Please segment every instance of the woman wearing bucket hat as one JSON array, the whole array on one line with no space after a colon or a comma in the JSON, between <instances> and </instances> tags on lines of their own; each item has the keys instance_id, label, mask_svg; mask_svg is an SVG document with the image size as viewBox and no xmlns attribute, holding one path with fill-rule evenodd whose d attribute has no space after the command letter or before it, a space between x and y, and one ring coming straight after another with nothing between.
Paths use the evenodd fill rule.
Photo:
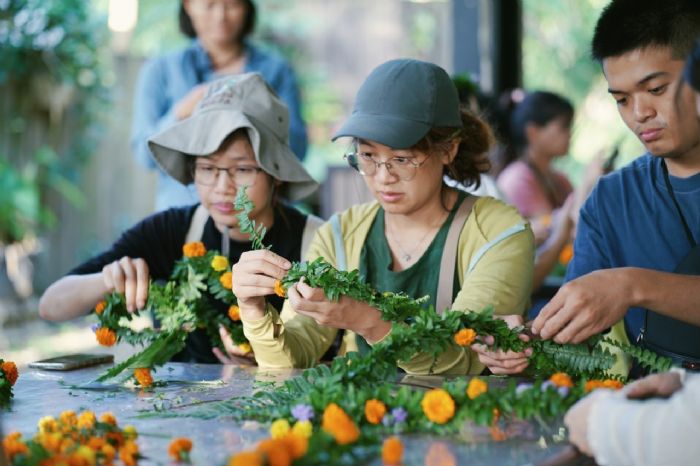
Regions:
<instances>
[{"instance_id":1,"label":"woman wearing bucket hat","mask_svg":"<svg viewBox=\"0 0 700 466\"><path fill-rule=\"evenodd\" d=\"M49 320L64 320L84 314L108 293L116 290L125 293L127 308L131 311L145 307L149 279L164 280L170 277L175 261L181 257L184 243L201 240L207 249L218 249L234 264L251 245L247 237L238 230L233 204L238 188L247 186L247 193L255 205L251 218L268 229L266 240L276 254L297 261L320 220L306 216L281 202L281 198L296 200L304 198L317 188L317 184L305 170L288 146L288 110L258 73L251 73L214 81L191 117L168 128L148 141L156 161L170 176L185 184L194 182L202 204L167 210L147 218L124 233L111 248L74 269L47 289L40 302L40 315ZM237 352L226 335L221 335L229 355L216 348L213 354L211 342L203 331L197 330L188 337L186 349L178 356L179 360L205 362L227 361ZM225 313L227 309L223 302L211 301ZM282 300L270 296L272 304L281 307Z\"/></svg>"},{"instance_id":2,"label":"woman wearing bucket hat","mask_svg":"<svg viewBox=\"0 0 700 466\"><path fill-rule=\"evenodd\" d=\"M344 158L363 176L376 201L353 207L334 217L319 229L306 257L310 260L321 256L340 269L357 269L378 291L403 291L415 297L429 295L438 313L447 308L479 311L490 305L512 325L520 324L528 303L533 264L534 246L532 231L515 209L491 198L477 198L448 187L443 181L444 174L467 185L478 182L479 175L488 169L486 154L491 138L489 128L475 116L460 112L457 91L446 72L434 64L413 60L394 60L377 67L360 87L352 115L334 137L353 137L352 149ZM300 282L290 288L281 316L273 310L266 311L252 284L281 278L285 271L273 264L281 260L272 253L245 253L233 269L237 277L235 288L245 332L262 367L305 367L315 365L336 340L339 328L346 331L339 351L361 350L383 339L391 330L391 323L381 320L378 310L344 296L339 302L329 302L321 291ZM410 373L476 374L488 366L493 373L516 373L527 365L527 354L488 352L485 347L474 345L471 350L453 346L434 362L428 354L417 354L401 366Z\"/></svg>"}]
</instances>

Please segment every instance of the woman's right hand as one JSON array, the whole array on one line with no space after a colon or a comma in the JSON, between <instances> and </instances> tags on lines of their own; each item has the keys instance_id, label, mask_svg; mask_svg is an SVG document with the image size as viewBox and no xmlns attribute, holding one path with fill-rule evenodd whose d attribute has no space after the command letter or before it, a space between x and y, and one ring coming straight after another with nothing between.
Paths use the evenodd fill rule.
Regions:
<instances>
[{"instance_id":1,"label":"woman's right hand","mask_svg":"<svg viewBox=\"0 0 700 466\"><path fill-rule=\"evenodd\" d=\"M105 266L102 271L102 278L108 292L112 292L116 291L125 295L126 305L128 311L133 312L144 308L148 297L150 275L148 266L144 259L138 258L133 259L128 257L123 257L122 259L113 262Z\"/></svg>"},{"instance_id":2,"label":"woman's right hand","mask_svg":"<svg viewBox=\"0 0 700 466\"><path fill-rule=\"evenodd\" d=\"M265 296L275 294L275 283L283 278L291 267L291 263L284 258L268 250L262 250L246 251L241 255L239 260L232 268L232 290L237 299L242 318L250 320L258 319L264 316L265 306Z\"/></svg>"},{"instance_id":3,"label":"woman's right hand","mask_svg":"<svg viewBox=\"0 0 700 466\"><path fill-rule=\"evenodd\" d=\"M174 111L175 117L179 120L185 119L191 115L197 105L204 96L207 88L207 84L200 84L191 89L188 94L177 102L174 106Z\"/></svg>"}]
</instances>

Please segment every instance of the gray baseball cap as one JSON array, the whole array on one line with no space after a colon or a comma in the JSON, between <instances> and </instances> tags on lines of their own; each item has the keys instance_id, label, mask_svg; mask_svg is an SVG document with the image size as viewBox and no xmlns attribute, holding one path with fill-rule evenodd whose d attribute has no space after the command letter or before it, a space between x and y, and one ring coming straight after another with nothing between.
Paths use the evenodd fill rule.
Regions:
<instances>
[{"instance_id":1,"label":"gray baseball cap","mask_svg":"<svg viewBox=\"0 0 700 466\"><path fill-rule=\"evenodd\" d=\"M188 157L207 156L218 150L226 138L235 131L242 128L246 129L258 164L263 170L274 178L285 182L281 189L281 196L291 200L302 199L316 190L319 185L308 173L289 147L289 116L287 107L275 94L259 73L248 73L219 79L208 85L206 93L190 117L176 123L148 140L148 144L157 163L172 177L185 185L194 182L187 163Z\"/></svg>"},{"instance_id":2,"label":"gray baseball cap","mask_svg":"<svg viewBox=\"0 0 700 466\"><path fill-rule=\"evenodd\" d=\"M366 79L358 91L351 116L333 136L333 140L346 136L373 141L397 149L407 149L415 145L434 127L462 127L458 91L446 71L435 64L411 59L399 59L386 62L374 69Z\"/></svg>"}]
</instances>

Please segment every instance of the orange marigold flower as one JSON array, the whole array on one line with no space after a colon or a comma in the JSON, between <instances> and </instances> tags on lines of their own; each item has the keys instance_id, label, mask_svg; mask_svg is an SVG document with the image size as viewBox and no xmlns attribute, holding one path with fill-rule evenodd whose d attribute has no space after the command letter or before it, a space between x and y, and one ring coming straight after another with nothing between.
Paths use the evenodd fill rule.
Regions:
<instances>
[{"instance_id":1,"label":"orange marigold flower","mask_svg":"<svg viewBox=\"0 0 700 466\"><path fill-rule=\"evenodd\" d=\"M153 379L149 368L134 368L134 377L141 386L145 388L150 387L153 383Z\"/></svg>"},{"instance_id":2,"label":"orange marigold flower","mask_svg":"<svg viewBox=\"0 0 700 466\"><path fill-rule=\"evenodd\" d=\"M276 280L274 286L274 291L276 295L283 298L286 297L286 291L284 288L281 280Z\"/></svg>"},{"instance_id":3,"label":"orange marigold flower","mask_svg":"<svg viewBox=\"0 0 700 466\"><path fill-rule=\"evenodd\" d=\"M113 346L116 342L117 338L115 332L105 327L100 327L95 331L95 335L97 340L100 345L107 346Z\"/></svg>"},{"instance_id":4,"label":"orange marigold flower","mask_svg":"<svg viewBox=\"0 0 700 466\"><path fill-rule=\"evenodd\" d=\"M83 429L91 429L94 427L96 420L95 414L91 411L84 411L78 416L77 427Z\"/></svg>"},{"instance_id":5,"label":"orange marigold flower","mask_svg":"<svg viewBox=\"0 0 700 466\"><path fill-rule=\"evenodd\" d=\"M98 302L94 309L96 314L98 315L102 314L105 309L107 304L106 301L102 300L103 301Z\"/></svg>"},{"instance_id":6,"label":"orange marigold flower","mask_svg":"<svg viewBox=\"0 0 700 466\"><path fill-rule=\"evenodd\" d=\"M225 256L217 255L212 260L210 264L213 270L217 271L218 272L222 272L227 269L229 264L228 260Z\"/></svg>"},{"instance_id":7,"label":"orange marigold flower","mask_svg":"<svg viewBox=\"0 0 700 466\"><path fill-rule=\"evenodd\" d=\"M301 458L305 455L308 449L308 437L302 434L291 431L280 439L286 444L287 450L290 454L293 460Z\"/></svg>"},{"instance_id":8,"label":"orange marigold flower","mask_svg":"<svg viewBox=\"0 0 700 466\"><path fill-rule=\"evenodd\" d=\"M566 387L570 388L573 387L573 382L567 373L560 372L552 375L549 380L557 387Z\"/></svg>"},{"instance_id":9,"label":"orange marigold flower","mask_svg":"<svg viewBox=\"0 0 700 466\"><path fill-rule=\"evenodd\" d=\"M341 445L345 445L356 442L359 437L360 431L354 422L341 407L334 403L330 403L323 412L322 429L332 435L337 443Z\"/></svg>"},{"instance_id":10,"label":"orange marigold flower","mask_svg":"<svg viewBox=\"0 0 700 466\"><path fill-rule=\"evenodd\" d=\"M77 425L77 420L78 420L77 416L75 412L71 410L67 410L60 413L59 419L63 427L71 427Z\"/></svg>"},{"instance_id":11,"label":"orange marigold flower","mask_svg":"<svg viewBox=\"0 0 700 466\"><path fill-rule=\"evenodd\" d=\"M443 389L433 389L425 393L421 402L421 406L424 413L429 420L438 424L444 424L450 420L454 415L455 411L455 402L449 393Z\"/></svg>"},{"instance_id":12,"label":"orange marigold flower","mask_svg":"<svg viewBox=\"0 0 700 466\"><path fill-rule=\"evenodd\" d=\"M14 457L21 454L27 454L29 450L26 444L21 441L21 434L18 432L13 432L5 437L3 440L3 449L6 457L12 462Z\"/></svg>"},{"instance_id":13,"label":"orange marigold flower","mask_svg":"<svg viewBox=\"0 0 700 466\"><path fill-rule=\"evenodd\" d=\"M610 388L608 389L618 390L622 388L623 388L624 384L621 382L617 380L611 379L606 379L608 380L604 380L602 384L604 388Z\"/></svg>"},{"instance_id":14,"label":"orange marigold flower","mask_svg":"<svg viewBox=\"0 0 700 466\"><path fill-rule=\"evenodd\" d=\"M121 460L125 466L137 466L137 459L139 455L138 445L132 441L127 441L121 448L119 451L119 456Z\"/></svg>"},{"instance_id":15,"label":"orange marigold flower","mask_svg":"<svg viewBox=\"0 0 700 466\"><path fill-rule=\"evenodd\" d=\"M469 328L463 328L457 332L454 336L454 341L460 346L465 347L471 345L474 341L476 337L476 333L473 329Z\"/></svg>"},{"instance_id":16,"label":"orange marigold flower","mask_svg":"<svg viewBox=\"0 0 700 466\"><path fill-rule=\"evenodd\" d=\"M229 318L233 321L240 321L240 309L237 305L233 305L229 307L228 314Z\"/></svg>"},{"instance_id":17,"label":"orange marigold flower","mask_svg":"<svg viewBox=\"0 0 700 466\"><path fill-rule=\"evenodd\" d=\"M267 461L267 466L291 466L292 462L292 455L288 448L287 444L283 441L278 439L268 439L260 442L256 448L256 451L263 453L266 457Z\"/></svg>"},{"instance_id":18,"label":"orange marigold flower","mask_svg":"<svg viewBox=\"0 0 700 466\"><path fill-rule=\"evenodd\" d=\"M186 257L200 257L206 255L206 248L202 242L191 242L183 245L183 255Z\"/></svg>"},{"instance_id":19,"label":"orange marigold flower","mask_svg":"<svg viewBox=\"0 0 700 466\"><path fill-rule=\"evenodd\" d=\"M58 430L58 425L56 419L51 416L45 416L40 419L38 423L38 428L40 433L50 433L54 432Z\"/></svg>"},{"instance_id":20,"label":"orange marigold flower","mask_svg":"<svg viewBox=\"0 0 700 466\"><path fill-rule=\"evenodd\" d=\"M106 412L102 414L100 418L100 422L114 426L116 426L117 422L116 418L113 413L109 412Z\"/></svg>"},{"instance_id":21,"label":"orange marigold flower","mask_svg":"<svg viewBox=\"0 0 700 466\"><path fill-rule=\"evenodd\" d=\"M62 438L63 438L61 433L56 432L54 433L41 433L33 438L39 443L48 451L54 453L58 453L60 449Z\"/></svg>"},{"instance_id":22,"label":"orange marigold flower","mask_svg":"<svg viewBox=\"0 0 700 466\"><path fill-rule=\"evenodd\" d=\"M602 380L597 380L593 379L595 380L587 380L584 386L584 391L587 393L599 388L602 388L603 384Z\"/></svg>"},{"instance_id":23,"label":"orange marigold flower","mask_svg":"<svg viewBox=\"0 0 700 466\"><path fill-rule=\"evenodd\" d=\"M375 425L380 423L385 415L387 410L386 405L382 402L378 400L374 399L366 400L365 407L365 416L368 422Z\"/></svg>"},{"instance_id":24,"label":"orange marigold flower","mask_svg":"<svg viewBox=\"0 0 700 466\"><path fill-rule=\"evenodd\" d=\"M193 444L191 440L187 438L182 437L173 439L169 446L168 451L169 456L173 458L176 462L189 462L189 454L192 449Z\"/></svg>"},{"instance_id":25,"label":"orange marigold flower","mask_svg":"<svg viewBox=\"0 0 700 466\"><path fill-rule=\"evenodd\" d=\"M116 450L111 444L107 443L105 443L101 448L101 452L104 457L106 463L104 464L108 464L112 463L116 455Z\"/></svg>"},{"instance_id":26,"label":"orange marigold flower","mask_svg":"<svg viewBox=\"0 0 700 466\"><path fill-rule=\"evenodd\" d=\"M617 390L622 388L623 384L619 381L613 379L601 380L590 380L585 383L584 390L587 393L600 388L604 388Z\"/></svg>"},{"instance_id":27,"label":"orange marigold flower","mask_svg":"<svg viewBox=\"0 0 700 466\"><path fill-rule=\"evenodd\" d=\"M382 451L382 460L385 464L392 465L400 464L402 460L403 454L403 445L401 441L398 437L393 436L386 439L383 444Z\"/></svg>"},{"instance_id":28,"label":"orange marigold flower","mask_svg":"<svg viewBox=\"0 0 700 466\"><path fill-rule=\"evenodd\" d=\"M482 394L488 392L488 386L486 382L479 378L475 377L470 380L466 392L468 397L473 400Z\"/></svg>"},{"instance_id":29,"label":"orange marigold flower","mask_svg":"<svg viewBox=\"0 0 700 466\"><path fill-rule=\"evenodd\" d=\"M230 271L223 273L219 279L220 282L223 287L227 289L232 289L232 274Z\"/></svg>"},{"instance_id":30,"label":"orange marigold flower","mask_svg":"<svg viewBox=\"0 0 700 466\"><path fill-rule=\"evenodd\" d=\"M96 451L100 450L107 444L105 440L106 439L104 439L100 437L96 437L92 436L94 437L90 437L86 445Z\"/></svg>"},{"instance_id":31,"label":"orange marigold flower","mask_svg":"<svg viewBox=\"0 0 700 466\"><path fill-rule=\"evenodd\" d=\"M11 361L6 361L2 363L1 369L4 373L6 378L12 387L14 385L19 376L17 367L15 363Z\"/></svg>"},{"instance_id":32,"label":"orange marigold flower","mask_svg":"<svg viewBox=\"0 0 700 466\"><path fill-rule=\"evenodd\" d=\"M574 255L574 251L572 243L568 243L561 251L558 258L559 262L563 265L568 265L569 263L572 259Z\"/></svg>"},{"instance_id":33,"label":"orange marigold flower","mask_svg":"<svg viewBox=\"0 0 700 466\"><path fill-rule=\"evenodd\" d=\"M263 462L264 458L260 452L243 452L235 455L228 461L228 466L263 466Z\"/></svg>"},{"instance_id":34,"label":"orange marigold flower","mask_svg":"<svg viewBox=\"0 0 700 466\"><path fill-rule=\"evenodd\" d=\"M499 427L497 426L490 426L489 429L490 435L493 441L499 442L507 440L507 435L505 431Z\"/></svg>"}]
</instances>

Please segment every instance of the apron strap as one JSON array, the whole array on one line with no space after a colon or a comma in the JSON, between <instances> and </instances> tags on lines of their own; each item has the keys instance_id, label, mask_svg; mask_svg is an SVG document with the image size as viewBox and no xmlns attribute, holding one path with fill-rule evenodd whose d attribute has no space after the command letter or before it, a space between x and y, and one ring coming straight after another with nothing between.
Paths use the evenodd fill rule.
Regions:
<instances>
[{"instance_id":1,"label":"apron strap","mask_svg":"<svg viewBox=\"0 0 700 466\"><path fill-rule=\"evenodd\" d=\"M451 306L453 296L454 276L459 238L461 232L474 204L479 197L470 195L463 200L456 213L449 228L442 254L439 272L439 279L436 297L436 312L440 315Z\"/></svg>"},{"instance_id":2,"label":"apron strap","mask_svg":"<svg viewBox=\"0 0 700 466\"><path fill-rule=\"evenodd\" d=\"M199 204L195 211L191 220L189 228L185 238L185 244L188 243L199 241L201 240L206 222L208 219L209 215L207 211L202 204Z\"/></svg>"}]
</instances>

